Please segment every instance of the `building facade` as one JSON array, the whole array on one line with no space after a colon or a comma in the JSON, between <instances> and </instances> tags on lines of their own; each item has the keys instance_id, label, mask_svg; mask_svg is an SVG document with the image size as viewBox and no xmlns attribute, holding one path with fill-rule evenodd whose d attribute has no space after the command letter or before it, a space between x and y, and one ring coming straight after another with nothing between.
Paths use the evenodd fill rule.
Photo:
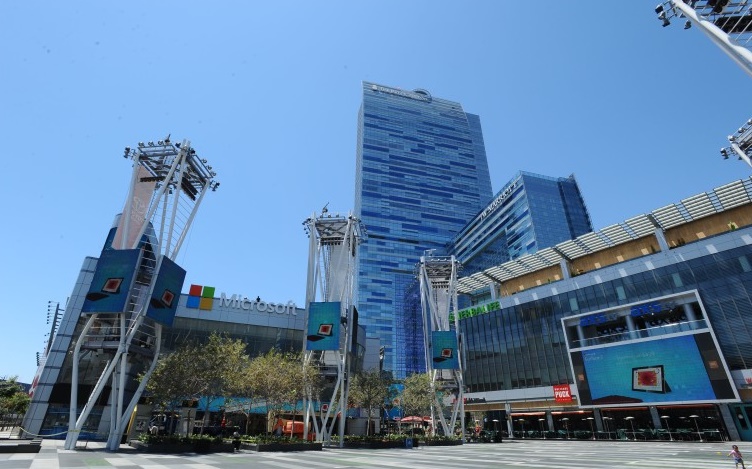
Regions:
<instances>
[{"instance_id":1,"label":"building facade","mask_svg":"<svg viewBox=\"0 0 752 469\"><path fill-rule=\"evenodd\" d=\"M86 257L84 263L47 357L40 366L31 389L31 405L25 417L23 427L29 434L55 438L65 438L69 423L73 366L72 351L76 341L84 340L78 367L78 409L85 404L104 368L120 345L119 333L116 319L103 318L95 323L86 335L81 334L88 315L81 310L98 262L98 258ZM176 317L171 327L164 327L161 336L161 352L168 352L189 341L205 342L213 332L244 341L249 356L256 356L273 349L298 352L302 350L305 310L290 302L256 301L220 291L215 298L213 287L192 285L190 291L179 296ZM108 383L92 409L82 432L82 437L97 440L106 438L110 428L110 398L111 388ZM143 340L136 338L130 352L136 356L128 372L126 384L126 396L132 396L138 385L137 377L146 370L153 356L153 337L145 336ZM148 420L151 407L138 406L138 418ZM202 409L186 409L186 412L194 412ZM211 292L202 298L202 291Z\"/></svg>"},{"instance_id":2,"label":"building facade","mask_svg":"<svg viewBox=\"0 0 752 469\"><path fill-rule=\"evenodd\" d=\"M464 275L469 275L577 237L593 231L590 218L574 174L567 177L550 177L521 171L498 192L492 201L465 226L453 239L448 250L462 263Z\"/></svg>"},{"instance_id":3,"label":"building facade","mask_svg":"<svg viewBox=\"0 0 752 469\"><path fill-rule=\"evenodd\" d=\"M371 336L378 337L384 349L384 369L393 371L396 377L404 377L409 365L405 359L406 337L402 336L403 324L422 320L404 307L404 299L410 285L415 280L415 267L424 251L433 249L442 250L461 228L489 202L492 192L479 117L465 112L459 103L435 97L425 90L407 91L364 81L362 104L359 111L356 156L355 213L367 229L368 239L360 248L357 279L358 308L362 322Z\"/></svg>"},{"instance_id":4,"label":"building facade","mask_svg":"<svg viewBox=\"0 0 752 469\"><path fill-rule=\"evenodd\" d=\"M206 343L213 332L244 342L248 356L254 357L275 349L285 352L303 352L306 310L289 301L246 296L241 292L227 292L210 285L190 285L188 291L178 295L176 313L171 325L162 327L159 334L153 333L156 324L147 317L135 336L129 351L133 358L129 363L125 385L127 400L136 393L139 382L138 377L146 371L154 356L156 339L160 340L159 353L170 352L186 342ZM101 258L86 257L49 351L40 364L31 389L31 405L24 419L23 427L28 434L62 439L68 434L74 367L74 347L80 342L81 349L78 363L77 408L79 412L89 398L103 371L121 345L118 315L101 314L88 330L84 331L90 313L82 312ZM106 439L110 430L112 395L110 383L106 383L101 395L94 404L81 433L81 437L97 440ZM378 366L378 346L374 344L370 354L366 355L366 330L359 326L353 349L353 369ZM128 432L145 431L144 423L150 420L151 406L138 405ZM215 412L218 408L185 408L180 425L187 425L197 417L196 412ZM108 235L103 254L110 248L119 217ZM328 377L332 371L323 365L322 373ZM215 407L224 400L211 401Z\"/></svg>"},{"instance_id":5,"label":"building facade","mask_svg":"<svg viewBox=\"0 0 752 469\"><path fill-rule=\"evenodd\" d=\"M686 439L721 438L752 440L752 287L752 180L746 178L557 245L460 279L460 292L483 299L470 309L458 312L465 341L467 362L465 374L469 410L487 414L506 423L505 430L516 435L561 435L576 432L589 438L601 437ZM494 290L494 299L488 301L487 290Z\"/></svg>"}]
</instances>

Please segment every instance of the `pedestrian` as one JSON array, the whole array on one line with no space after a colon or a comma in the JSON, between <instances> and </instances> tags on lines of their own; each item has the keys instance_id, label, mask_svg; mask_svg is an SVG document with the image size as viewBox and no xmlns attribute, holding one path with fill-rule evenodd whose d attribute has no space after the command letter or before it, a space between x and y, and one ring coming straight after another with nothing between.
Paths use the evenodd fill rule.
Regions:
<instances>
[{"instance_id":1,"label":"pedestrian","mask_svg":"<svg viewBox=\"0 0 752 469\"><path fill-rule=\"evenodd\" d=\"M740 463L742 468L742 469L746 469L743 460L742 455L737 445L732 445L732 449L731 452L729 452L728 456L733 457L733 458L735 462L735 467L738 469Z\"/></svg>"},{"instance_id":2,"label":"pedestrian","mask_svg":"<svg viewBox=\"0 0 752 469\"><path fill-rule=\"evenodd\" d=\"M232 445L233 443L234 452L238 452L240 449L241 442L240 435L238 431L235 431L232 436L233 440Z\"/></svg>"},{"instance_id":3,"label":"pedestrian","mask_svg":"<svg viewBox=\"0 0 752 469\"><path fill-rule=\"evenodd\" d=\"M276 436L282 436L283 434L284 427L284 423L280 416L276 416L275 419L275 423L273 429L273 435Z\"/></svg>"}]
</instances>

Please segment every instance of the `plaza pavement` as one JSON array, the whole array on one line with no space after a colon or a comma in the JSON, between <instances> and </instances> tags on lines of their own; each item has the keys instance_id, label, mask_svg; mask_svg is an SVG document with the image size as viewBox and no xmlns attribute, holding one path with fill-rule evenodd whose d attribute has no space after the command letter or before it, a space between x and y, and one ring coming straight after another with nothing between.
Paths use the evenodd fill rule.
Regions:
<instances>
[{"instance_id":1,"label":"plaza pavement","mask_svg":"<svg viewBox=\"0 0 752 469\"><path fill-rule=\"evenodd\" d=\"M0 469L47 469L115 467L119 469L225 469L244 468L263 469L378 468L401 469L478 469L495 468L584 469L626 468L637 469L661 469L672 468L693 469L734 468L733 459L726 457L732 443L596 441L529 440L506 440L502 443L475 443L451 447L421 447L413 449L361 450L326 448L322 451L283 453L261 453L245 451L240 453L188 454L177 455L140 453L125 445L117 452L105 451L102 443L88 443L87 447L75 450L64 450L61 440L44 440L38 454L18 453L0 454ZM752 464L752 442L737 442L743 454L748 454Z\"/></svg>"}]
</instances>

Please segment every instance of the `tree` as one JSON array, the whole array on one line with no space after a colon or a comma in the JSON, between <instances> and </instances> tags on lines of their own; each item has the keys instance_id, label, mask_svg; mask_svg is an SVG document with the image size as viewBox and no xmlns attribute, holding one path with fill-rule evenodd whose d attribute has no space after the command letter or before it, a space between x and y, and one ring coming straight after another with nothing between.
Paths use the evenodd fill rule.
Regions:
<instances>
[{"instance_id":1,"label":"tree","mask_svg":"<svg viewBox=\"0 0 752 469\"><path fill-rule=\"evenodd\" d=\"M0 378L0 421L6 421L9 417L18 418L25 414L29 406L30 398L21 385L17 381L17 376Z\"/></svg>"},{"instance_id":2,"label":"tree","mask_svg":"<svg viewBox=\"0 0 752 469\"><path fill-rule=\"evenodd\" d=\"M368 410L367 434L370 434L370 426L372 410L376 408L380 409L386 402L393 399L395 392L392 387L393 381L390 375L382 372L377 369L356 373L350 383L349 392L349 396L352 403L356 406L364 408Z\"/></svg>"},{"instance_id":3,"label":"tree","mask_svg":"<svg viewBox=\"0 0 752 469\"><path fill-rule=\"evenodd\" d=\"M435 394L432 388L430 375L426 373L414 374L404 380L404 389L401 396L401 403L405 411L409 415L425 415L430 413L431 408L435 401Z\"/></svg>"},{"instance_id":4,"label":"tree","mask_svg":"<svg viewBox=\"0 0 752 469\"><path fill-rule=\"evenodd\" d=\"M267 408L267 415L271 414L275 416L281 414L288 399L287 390L291 383L286 373L284 364L287 356L275 349L271 349L270 351L263 355L258 356L251 360L244 379L248 380L255 396L259 399L264 402Z\"/></svg>"},{"instance_id":5,"label":"tree","mask_svg":"<svg viewBox=\"0 0 752 469\"><path fill-rule=\"evenodd\" d=\"M150 379L147 388L157 402L165 408L172 408L187 399L205 399L206 407L202 429L207 426L210 404L219 397L229 397L236 387L247 360L244 343L239 340L235 340L212 333L206 344L185 344L174 352L161 358Z\"/></svg>"}]
</instances>

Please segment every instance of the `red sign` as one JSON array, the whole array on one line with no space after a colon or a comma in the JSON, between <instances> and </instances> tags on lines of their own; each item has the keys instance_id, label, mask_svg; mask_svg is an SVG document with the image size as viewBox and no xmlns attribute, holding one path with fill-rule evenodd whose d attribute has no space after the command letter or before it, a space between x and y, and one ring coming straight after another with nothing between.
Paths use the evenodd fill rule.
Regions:
<instances>
[{"instance_id":1,"label":"red sign","mask_svg":"<svg viewBox=\"0 0 752 469\"><path fill-rule=\"evenodd\" d=\"M554 396L555 402L560 402L564 403L572 402L572 397L570 391L570 387L567 383L562 385L553 385Z\"/></svg>"}]
</instances>

